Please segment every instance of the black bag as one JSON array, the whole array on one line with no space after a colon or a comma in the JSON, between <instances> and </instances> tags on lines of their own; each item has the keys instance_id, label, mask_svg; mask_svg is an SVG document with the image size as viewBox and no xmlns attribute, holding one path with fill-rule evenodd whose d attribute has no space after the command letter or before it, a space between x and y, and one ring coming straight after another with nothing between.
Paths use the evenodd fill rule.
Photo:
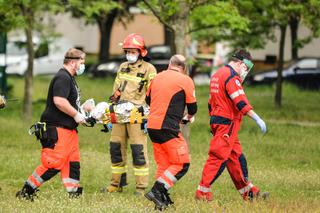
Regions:
<instances>
[{"instance_id":1,"label":"black bag","mask_svg":"<svg viewBox=\"0 0 320 213\"><path fill-rule=\"evenodd\" d=\"M30 127L29 132L30 136L34 134L41 143L43 148L49 148L53 149L58 139L57 127L48 125L44 122L38 122L36 123Z\"/></svg>"}]
</instances>

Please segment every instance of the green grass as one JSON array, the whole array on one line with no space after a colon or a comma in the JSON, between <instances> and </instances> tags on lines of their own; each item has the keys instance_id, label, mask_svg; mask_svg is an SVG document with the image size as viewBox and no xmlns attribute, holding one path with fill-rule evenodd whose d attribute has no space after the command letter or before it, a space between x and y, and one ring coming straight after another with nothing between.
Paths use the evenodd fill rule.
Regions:
<instances>
[{"instance_id":1,"label":"green grass","mask_svg":"<svg viewBox=\"0 0 320 213\"><path fill-rule=\"evenodd\" d=\"M263 190L269 191L271 195L269 201L249 203L243 201L235 188L226 170L212 187L214 195L214 201L210 203L198 202L194 201L194 194L201 176L202 168L206 160L210 138L207 111L208 86L197 87L196 92L199 105L199 111L192 127L190 146L192 162L189 171L176 185L171 191L172 197L175 202L175 209L171 208L167 212L320 212L320 146L319 142L320 134L320 115L319 110L320 96L319 91L303 91L290 84L284 84L283 93L283 109L275 109L273 105L274 86L247 87L246 91L249 99L256 110L266 122L268 127L268 134L262 137L258 128L251 119L245 118L240 131L239 136L248 161L250 179ZM40 162L40 144L27 133L29 126L38 119L44 107L50 77L35 77L34 92L34 112L32 122L24 122L22 113L23 79L10 77L8 82L14 86L12 95L20 100L16 102L9 102L7 108L0 111L0 188L0 212L119 212L148 212L153 211L153 204L144 198L138 198L133 195L135 186L132 168L129 161L129 184L122 194L104 194L99 192L101 187L107 186L110 178L110 160L108 143L110 134L101 133L98 126L91 128L79 127L81 159L81 182L85 191L81 199L69 200L58 175L40 188L39 197L33 203L17 200L14 193L20 189L26 179ZM81 76L78 80L82 93L82 100L93 97L99 102L104 100L110 95L112 86L112 79L89 79ZM150 186L152 185L155 168L152 153L152 147L149 142L150 171Z\"/></svg>"}]
</instances>

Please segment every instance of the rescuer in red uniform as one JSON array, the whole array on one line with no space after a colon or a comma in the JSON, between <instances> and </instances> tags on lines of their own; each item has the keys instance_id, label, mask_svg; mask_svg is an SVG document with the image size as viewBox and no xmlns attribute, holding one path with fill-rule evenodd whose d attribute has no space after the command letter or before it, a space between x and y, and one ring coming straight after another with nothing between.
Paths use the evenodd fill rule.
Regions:
<instances>
[{"instance_id":1,"label":"rescuer in red uniform","mask_svg":"<svg viewBox=\"0 0 320 213\"><path fill-rule=\"evenodd\" d=\"M238 138L238 133L243 116L247 115L256 121L264 135L267 130L265 123L253 110L243 90L242 83L248 73L253 68L252 58L249 52L245 50L237 50L232 56L229 64L221 68L211 77L210 84L210 96L208 104L209 109L211 130L213 137L210 142L210 146L208 154L208 158L203 168L202 177L195 195L195 199L210 201L212 200L211 186L214 182L221 174L226 166L236 188L242 196L244 200L252 199L259 196L260 190L249 181L248 176L247 162L242 150L240 142ZM268 193L263 193L264 198Z\"/></svg>"}]
</instances>

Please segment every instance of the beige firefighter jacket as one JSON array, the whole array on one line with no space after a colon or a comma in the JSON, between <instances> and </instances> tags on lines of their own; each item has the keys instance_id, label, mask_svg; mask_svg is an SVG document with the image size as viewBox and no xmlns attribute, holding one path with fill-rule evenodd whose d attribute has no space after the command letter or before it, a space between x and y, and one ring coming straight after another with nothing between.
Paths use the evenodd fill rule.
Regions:
<instances>
[{"instance_id":1,"label":"beige firefighter jacket","mask_svg":"<svg viewBox=\"0 0 320 213\"><path fill-rule=\"evenodd\" d=\"M132 64L125 62L120 65L114 84L113 89L113 94L118 90L121 92L120 101L128 101L138 106L145 105L145 99L146 93L151 81L156 75L156 71L155 67L151 64L142 60L138 60L136 63Z\"/></svg>"}]
</instances>

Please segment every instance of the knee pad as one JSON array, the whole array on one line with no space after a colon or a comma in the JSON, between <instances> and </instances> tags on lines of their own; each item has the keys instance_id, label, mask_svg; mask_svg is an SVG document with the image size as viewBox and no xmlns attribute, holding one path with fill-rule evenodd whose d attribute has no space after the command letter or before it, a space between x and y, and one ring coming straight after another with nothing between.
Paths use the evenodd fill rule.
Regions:
<instances>
[{"instance_id":1,"label":"knee pad","mask_svg":"<svg viewBox=\"0 0 320 213\"><path fill-rule=\"evenodd\" d=\"M123 161L121 153L121 144L118 142L110 142L110 151L111 161L113 164L122 162Z\"/></svg>"},{"instance_id":2,"label":"knee pad","mask_svg":"<svg viewBox=\"0 0 320 213\"><path fill-rule=\"evenodd\" d=\"M146 162L143 150L143 145L141 144L132 144L130 145L132 152L133 164L137 166L142 166L146 164Z\"/></svg>"},{"instance_id":3,"label":"knee pad","mask_svg":"<svg viewBox=\"0 0 320 213\"><path fill-rule=\"evenodd\" d=\"M80 162L70 162L70 166L69 177L76 180L80 180Z\"/></svg>"},{"instance_id":4,"label":"knee pad","mask_svg":"<svg viewBox=\"0 0 320 213\"><path fill-rule=\"evenodd\" d=\"M190 164L191 163L186 163L182 165L184 166L183 167L182 170L175 175L176 179L178 180L184 176L187 172L189 168Z\"/></svg>"}]
</instances>

